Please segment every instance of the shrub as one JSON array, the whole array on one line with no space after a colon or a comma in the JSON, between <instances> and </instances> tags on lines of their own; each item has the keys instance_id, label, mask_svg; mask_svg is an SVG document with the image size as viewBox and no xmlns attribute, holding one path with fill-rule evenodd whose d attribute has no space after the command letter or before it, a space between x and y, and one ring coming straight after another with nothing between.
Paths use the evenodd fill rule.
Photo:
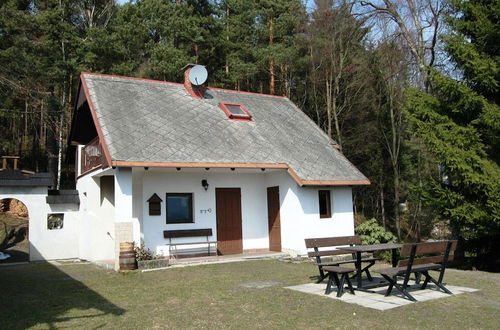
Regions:
<instances>
[{"instance_id":1,"label":"shrub","mask_svg":"<svg viewBox=\"0 0 500 330\"><path fill-rule=\"evenodd\" d=\"M135 247L134 249L137 261L151 260L155 258L154 257L152 251L146 248L144 244L140 244L142 245L139 247Z\"/></svg>"},{"instance_id":2,"label":"shrub","mask_svg":"<svg viewBox=\"0 0 500 330\"><path fill-rule=\"evenodd\" d=\"M379 225L376 219L373 218L364 222L357 226L355 230L356 234L360 236L363 244L374 244L389 243L393 243L397 242L397 237L390 232L385 230L382 226ZM391 260L391 251L384 251L379 254L384 260L389 261Z\"/></svg>"}]
</instances>

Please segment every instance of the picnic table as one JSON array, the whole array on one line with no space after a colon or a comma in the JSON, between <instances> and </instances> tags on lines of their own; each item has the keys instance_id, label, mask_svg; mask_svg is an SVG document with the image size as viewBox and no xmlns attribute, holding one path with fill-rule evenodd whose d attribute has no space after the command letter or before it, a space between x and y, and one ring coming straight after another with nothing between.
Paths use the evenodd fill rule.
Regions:
<instances>
[{"instance_id":1,"label":"picnic table","mask_svg":"<svg viewBox=\"0 0 500 330\"><path fill-rule=\"evenodd\" d=\"M361 263L362 257L361 256L363 252L371 252L388 250L392 250L392 257L391 259L393 267L396 267L398 263L397 250L401 248L404 244L390 243L384 243L382 244L360 245L340 247L336 248L338 249L356 253L356 260L355 264L356 270L356 289L364 289L387 285L389 284L385 280L381 282L373 283L364 286L362 280L362 274L361 269L362 261Z\"/></svg>"}]
</instances>

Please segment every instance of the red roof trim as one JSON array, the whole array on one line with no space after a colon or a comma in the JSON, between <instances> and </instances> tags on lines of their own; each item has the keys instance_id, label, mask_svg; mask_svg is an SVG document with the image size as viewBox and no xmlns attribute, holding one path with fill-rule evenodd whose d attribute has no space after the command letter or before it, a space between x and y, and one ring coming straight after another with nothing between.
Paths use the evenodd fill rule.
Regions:
<instances>
[{"instance_id":1,"label":"red roof trim","mask_svg":"<svg viewBox=\"0 0 500 330\"><path fill-rule=\"evenodd\" d=\"M127 76L123 76L108 74L101 73L81 72L81 75L88 75L108 77L118 78L132 80L142 81L156 83L161 83L180 86L178 85L184 86L184 83L178 83L166 81L156 80L144 78ZM222 88L212 87L208 87L208 90L223 91L227 92L262 96L280 98L288 98L285 96L268 94L251 92L234 90Z\"/></svg>"},{"instance_id":2,"label":"red roof trim","mask_svg":"<svg viewBox=\"0 0 500 330\"><path fill-rule=\"evenodd\" d=\"M111 158L108 147L104 138L104 133L103 135L102 129L98 120L96 112L91 98L90 95L87 84L85 80L84 73L81 73L80 78L86 99L88 103L89 107L99 138L102 149L103 149L107 164L111 164Z\"/></svg>"},{"instance_id":3,"label":"red roof trim","mask_svg":"<svg viewBox=\"0 0 500 330\"><path fill-rule=\"evenodd\" d=\"M250 114L246 108L242 105L241 104L224 102L220 102L219 105L221 109L222 109L229 119L236 120L247 121L251 121L252 116ZM237 106L239 106L241 110L246 114L244 115L233 115L227 107L228 105Z\"/></svg>"},{"instance_id":4,"label":"red roof trim","mask_svg":"<svg viewBox=\"0 0 500 330\"><path fill-rule=\"evenodd\" d=\"M86 75L99 76L117 78L141 81L155 83L161 83L180 86L179 85L183 86L185 84L180 83L170 82L166 81L156 80L144 78L127 76L123 76L108 74L99 73L81 72L81 76Z\"/></svg>"}]
</instances>

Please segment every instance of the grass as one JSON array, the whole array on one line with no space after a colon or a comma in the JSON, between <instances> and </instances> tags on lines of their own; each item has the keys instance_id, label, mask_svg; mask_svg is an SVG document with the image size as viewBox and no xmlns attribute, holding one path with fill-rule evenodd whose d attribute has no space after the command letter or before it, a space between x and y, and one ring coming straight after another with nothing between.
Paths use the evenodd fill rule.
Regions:
<instances>
[{"instance_id":1,"label":"grass","mask_svg":"<svg viewBox=\"0 0 500 330\"><path fill-rule=\"evenodd\" d=\"M89 264L65 264L56 267L48 263L35 263L24 265L0 267L0 329L49 328L126 328L130 329L171 328L366 328L386 329L398 328L497 328L500 323L500 275L476 271L447 270L445 281L450 284L478 288L482 291L413 304L382 312L334 300L284 289L283 287L311 282L310 276L316 275L314 266L309 263L296 264L277 261L248 261L243 262L170 269L144 273L138 272L120 273L104 270ZM260 289L244 287L240 284L258 281L271 281L280 283L274 286Z\"/></svg>"}]
</instances>

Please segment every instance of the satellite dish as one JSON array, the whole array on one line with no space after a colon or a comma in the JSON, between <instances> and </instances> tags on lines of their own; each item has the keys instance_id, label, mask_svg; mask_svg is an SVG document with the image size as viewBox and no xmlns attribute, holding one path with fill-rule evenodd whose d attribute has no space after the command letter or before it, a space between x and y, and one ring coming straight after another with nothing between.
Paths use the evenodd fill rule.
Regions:
<instances>
[{"instance_id":1,"label":"satellite dish","mask_svg":"<svg viewBox=\"0 0 500 330\"><path fill-rule=\"evenodd\" d=\"M196 65L191 68L191 69L189 73L189 79L192 85L201 85L206 81L208 74L207 70L206 70L205 66L200 65Z\"/></svg>"}]
</instances>

